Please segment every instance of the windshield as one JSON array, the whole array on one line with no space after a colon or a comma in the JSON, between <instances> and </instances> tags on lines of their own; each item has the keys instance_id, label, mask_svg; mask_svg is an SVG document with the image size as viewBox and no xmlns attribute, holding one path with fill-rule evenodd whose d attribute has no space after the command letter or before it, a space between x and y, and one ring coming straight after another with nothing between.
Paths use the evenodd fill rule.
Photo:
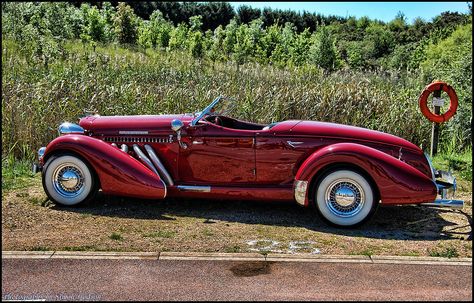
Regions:
<instances>
[{"instance_id":1,"label":"windshield","mask_svg":"<svg viewBox=\"0 0 474 303\"><path fill-rule=\"evenodd\" d=\"M196 114L197 115L196 117L191 123L192 126L196 125L201 119L208 115L222 115L230 113L234 110L235 104L232 99L226 97L220 96L219 96L210 103L203 111Z\"/></svg>"}]
</instances>

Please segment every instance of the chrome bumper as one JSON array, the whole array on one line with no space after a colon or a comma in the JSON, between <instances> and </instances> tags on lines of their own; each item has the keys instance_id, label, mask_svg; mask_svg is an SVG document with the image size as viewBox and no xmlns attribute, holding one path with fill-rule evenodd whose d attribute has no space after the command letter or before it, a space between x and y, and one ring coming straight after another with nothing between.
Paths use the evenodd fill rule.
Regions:
<instances>
[{"instance_id":1,"label":"chrome bumper","mask_svg":"<svg viewBox=\"0 0 474 303\"><path fill-rule=\"evenodd\" d=\"M302 181L296 180L294 184L294 197L297 203L303 206L305 206L306 198L306 193L308 186L308 182L306 181Z\"/></svg>"},{"instance_id":2,"label":"chrome bumper","mask_svg":"<svg viewBox=\"0 0 474 303\"><path fill-rule=\"evenodd\" d=\"M37 162L36 162L32 164L32 172L35 174L41 171L42 169L42 165L41 165ZM41 160L45 153L46 149L46 147L41 147L38 151L38 159Z\"/></svg>"},{"instance_id":3,"label":"chrome bumper","mask_svg":"<svg viewBox=\"0 0 474 303\"><path fill-rule=\"evenodd\" d=\"M449 172L439 170L434 173L435 178L439 178L434 180L437 186L438 194L439 199L437 199L432 202L425 203L421 203L420 205L429 206L443 207L458 208L463 208L464 204L464 200L456 200L454 199L457 186L455 177Z\"/></svg>"},{"instance_id":4,"label":"chrome bumper","mask_svg":"<svg viewBox=\"0 0 474 303\"><path fill-rule=\"evenodd\" d=\"M40 165L41 164L35 163L33 163L32 166L32 170L33 174L35 174L39 172L41 172L42 168Z\"/></svg>"}]
</instances>

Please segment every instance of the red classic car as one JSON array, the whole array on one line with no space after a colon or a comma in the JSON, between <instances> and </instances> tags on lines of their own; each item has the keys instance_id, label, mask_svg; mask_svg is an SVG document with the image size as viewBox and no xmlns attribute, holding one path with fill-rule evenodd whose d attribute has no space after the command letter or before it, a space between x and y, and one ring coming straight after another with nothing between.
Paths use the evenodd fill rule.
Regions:
<instances>
[{"instance_id":1,"label":"red classic car","mask_svg":"<svg viewBox=\"0 0 474 303\"><path fill-rule=\"evenodd\" d=\"M39 150L39 162L34 165L34 172L42 171L42 181L45 192L52 201L64 205L74 205L91 199L99 189L108 194L154 199L163 199L167 197L188 197L282 201L294 201L303 206L313 206L323 219L332 225L348 227L361 224L374 213L378 205L423 203L425 205L463 207L463 201L447 199L456 189L455 179L449 172L434 170L430 160L419 147L399 137L367 129L337 124L298 120L291 120L265 125L242 121L226 116L220 107L233 102L219 96L201 112L193 114L164 115L112 116L90 115L80 119L79 124L63 123L59 128L60 136Z\"/></svg>"}]
</instances>

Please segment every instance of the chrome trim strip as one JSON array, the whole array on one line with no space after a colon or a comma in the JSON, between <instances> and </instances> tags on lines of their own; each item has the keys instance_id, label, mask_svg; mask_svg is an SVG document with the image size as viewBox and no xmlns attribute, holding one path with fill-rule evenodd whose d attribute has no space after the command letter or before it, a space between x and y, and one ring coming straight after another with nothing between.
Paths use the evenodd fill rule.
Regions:
<instances>
[{"instance_id":1,"label":"chrome trim strip","mask_svg":"<svg viewBox=\"0 0 474 303\"><path fill-rule=\"evenodd\" d=\"M296 180L294 184L294 196L297 203L303 206L305 206L306 197L306 193L308 185L308 181L306 181Z\"/></svg>"},{"instance_id":2,"label":"chrome trim strip","mask_svg":"<svg viewBox=\"0 0 474 303\"><path fill-rule=\"evenodd\" d=\"M192 186L178 185L177 187L179 191L188 192L211 192L211 186Z\"/></svg>"},{"instance_id":3,"label":"chrome trim strip","mask_svg":"<svg viewBox=\"0 0 474 303\"><path fill-rule=\"evenodd\" d=\"M299 142L295 141L286 141L288 145L289 145L294 148L296 147L295 145L303 144L305 142L297 141Z\"/></svg>"},{"instance_id":4,"label":"chrome trim strip","mask_svg":"<svg viewBox=\"0 0 474 303\"><path fill-rule=\"evenodd\" d=\"M425 152L424 154L426 159L427 159L429 166L431 170L432 175L432 179L435 183L436 179L436 170L433 165L431 160L427 153Z\"/></svg>"},{"instance_id":5,"label":"chrome trim strip","mask_svg":"<svg viewBox=\"0 0 474 303\"><path fill-rule=\"evenodd\" d=\"M162 198L166 198L167 194L167 187L164 181L163 180L159 180L162 182L164 188L165 194L164 192L164 197Z\"/></svg>"},{"instance_id":6,"label":"chrome trim strip","mask_svg":"<svg viewBox=\"0 0 474 303\"><path fill-rule=\"evenodd\" d=\"M64 122L58 127L58 131L60 135L65 134L82 134L84 133L84 129L80 126L76 124L68 122Z\"/></svg>"},{"instance_id":7,"label":"chrome trim strip","mask_svg":"<svg viewBox=\"0 0 474 303\"><path fill-rule=\"evenodd\" d=\"M141 161L147 166L158 176L159 176L158 172L153 165L149 158L142 152L137 144L133 144L133 149Z\"/></svg>"},{"instance_id":8,"label":"chrome trim strip","mask_svg":"<svg viewBox=\"0 0 474 303\"><path fill-rule=\"evenodd\" d=\"M171 186L175 185L172 179L172 178L169 174L164 166L155 153L153 149L150 145L144 145L145 149L150 157L151 160L154 165L157 169L161 178L165 181L166 185Z\"/></svg>"},{"instance_id":9,"label":"chrome trim strip","mask_svg":"<svg viewBox=\"0 0 474 303\"><path fill-rule=\"evenodd\" d=\"M432 202L424 203L422 203L418 205L427 206L444 207L457 208L462 209L464 205L464 201L462 200L442 199L438 199Z\"/></svg>"},{"instance_id":10,"label":"chrome trim strip","mask_svg":"<svg viewBox=\"0 0 474 303\"><path fill-rule=\"evenodd\" d=\"M150 133L148 131L132 130L130 131L119 131L119 134L136 135L141 135Z\"/></svg>"}]
</instances>

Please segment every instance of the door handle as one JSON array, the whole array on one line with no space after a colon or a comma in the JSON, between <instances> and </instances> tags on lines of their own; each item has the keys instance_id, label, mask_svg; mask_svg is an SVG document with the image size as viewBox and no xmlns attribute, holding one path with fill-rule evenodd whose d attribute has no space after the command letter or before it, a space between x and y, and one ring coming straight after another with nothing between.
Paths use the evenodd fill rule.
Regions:
<instances>
[{"instance_id":1,"label":"door handle","mask_svg":"<svg viewBox=\"0 0 474 303\"><path fill-rule=\"evenodd\" d=\"M203 140L197 139L192 141L193 145L199 145L204 143Z\"/></svg>"}]
</instances>

